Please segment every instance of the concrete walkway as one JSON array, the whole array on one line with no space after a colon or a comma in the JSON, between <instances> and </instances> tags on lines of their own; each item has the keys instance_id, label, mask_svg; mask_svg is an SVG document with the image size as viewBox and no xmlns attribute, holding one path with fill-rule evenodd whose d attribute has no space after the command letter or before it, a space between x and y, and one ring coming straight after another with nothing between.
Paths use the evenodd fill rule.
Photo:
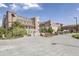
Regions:
<instances>
[{"instance_id":1,"label":"concrete walkway","mask_svg":"<svg viewBox=\"0 0 79 59\"><path fill-rule=\"evenodd\" d=\"M30 37L25 37L17 39L7 40L0 40L0 56L66 56L64 55L69 56L79 56L79 40L77 39L72 38L71 35L72 34L64 34L66 35L61 35L49 37L43 37L37 36L39 37L32 37L34 36Z\"/></svg>"}]
</instances>

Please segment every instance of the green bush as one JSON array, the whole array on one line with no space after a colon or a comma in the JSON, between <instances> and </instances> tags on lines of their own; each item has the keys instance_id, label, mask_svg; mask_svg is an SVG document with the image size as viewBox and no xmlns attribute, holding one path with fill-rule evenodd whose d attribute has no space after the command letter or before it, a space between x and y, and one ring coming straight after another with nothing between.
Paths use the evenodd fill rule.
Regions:
<instances>
[{"instance_id":1,"label":"green bush","mask_svg":"<svg viewBox=\"0 0 79 59\"><path fill-rule=\"evenodd\" d=\"M13 27L9 29L9 34L8 35L14 38L17 37L22 37L27 34L27 32L25 28L22 24L18 22L14 22L13 25ZM10 34L12 35L9 35Z\"/></svg>"},{"instance_id":2,"label":"green bush","mask_svg":"<svg viewBox=\"0 0 79 59\"><path fill-rule=\"evenodd\" d=\"M46 28L41 28L40 32L47 33L52 33L54 31L50 26L47 30Z\"/></svg>"},{"instance_id":3,"label":"green bush","mask_svg":"<svg viewBox=\"0 0 79 59\"><path fill-rule=\"evenodd\" d=\"M16 27L12 29L13 33L13 37L22 37L27 34L26 30L23 28Z\"/></svg>"},{"instance_id":4,"label":"green bush","mask_svg":"<svg viewBox=\"0 0 79 59\"><path fill-rule=\"evenodd\" d=\"M77 39L79 39L79 34L74 34L76 35L73 35L71 36Z\"/></svg>"},{"instance_id":5,"label":"green bush","mask_svg":"<svg viewBox=\"0 0 79 59\"><path fill-rule=\"evenodd\" d=\"M22 37L27 34L27 32L23 25L18 22L14 22L12 27L8 29L0 28L0 37L1 39L3 34L4 34L6 38L11 38Z\"/></svg>"},{"instance_id":6,"label":"green bush","mask_svg":"<svg viewBox=\"0 0 79 59\"><path fill-rule=\"evenodd\" d=\"M45 28L41 28L40 32L44 32L43 33L47 32L47 29Z\"/></svg>"},{"instance_id":7,"label":"green bush","mask_svg":"<svg viewBox=\"0 0 79 59\"><path fill-rule=\"evenodd\" d=\"M4 28L0 28L0 38L2 38L2 35L6 33L6 30Z\"/></svg>"},{"instance_id":8,"label":"green bush","mask_svg":"<svg viewBox=\"0 0 79 59\"><path fill-rule=\"evenodd\" d=\"M6 38L12 38L12 32L11 31L7 31L5 35Z\"/></svg>"},{"instance_id":9,"label":"green bush","mask_svg":"<svg viewBox=\"0 0 79 59\"><path fill-rule=\"evenodd\" d=\"M50 26L48 29L48 33L52 33L53 31L53 30Z\"/></svg>"}]
</instances>

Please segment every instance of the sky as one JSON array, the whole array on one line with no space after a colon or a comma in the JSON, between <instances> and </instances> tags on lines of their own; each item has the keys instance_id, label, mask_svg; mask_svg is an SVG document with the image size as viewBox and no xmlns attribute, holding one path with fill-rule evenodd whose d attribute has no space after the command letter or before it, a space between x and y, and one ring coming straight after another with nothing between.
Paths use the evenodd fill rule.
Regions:
<instances>
[{"instance_id":1,"label":"sky","mask_svg":"<svg viewBox=\"0 0 79 59\"><path fill-rule=\"evenodd\" d=\"M43 22L49 20L49 19L53 21L53 22L60 23L64 24L65 25L75 24L75 20L74 17L78 17L77 18L79 24L79 4L77 3L3 3L5 4L1 3L0 4L0 26L1 24L3 19L3 15L5 14L7 10L11 11L15 11L17 15L25 17L31 18L35 16L39 16L40 17L40 21Z\"/></svg>"}]
</instances>

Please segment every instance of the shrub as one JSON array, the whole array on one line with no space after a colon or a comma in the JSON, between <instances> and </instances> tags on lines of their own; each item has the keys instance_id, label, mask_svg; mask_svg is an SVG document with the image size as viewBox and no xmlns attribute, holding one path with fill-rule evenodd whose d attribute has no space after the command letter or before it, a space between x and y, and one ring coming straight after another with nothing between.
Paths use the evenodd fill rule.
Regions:
<instances>
[{"instance_id":1,"label":"shrub","mask_svg":"<svg viewBox=\"0 0 79 59\"><path fill-rule=\"evenodd\" d=\"M2 38L3 33L5 36L6 30L4 28L0 28L0 38Z\"/></svg>"},{"instance_id":2,"label":"shrub","mask_svg":"<svg viewBox=\"0 0 79 59\"><path fill-rule=\"evenodd\" d=\"M73 35L71 36L77 39L79 39L79 34L74 34L76 35Z\"/></svg>"},{"instance_id":3,"label":"shrub","mask_svg":"<svg viewBox=\"0 0 79 59\"><path fill-rule=\"evenodd\" d=\"M41 28L40 32L44 33L48 31L47 30L46 28Z\"/></svg>"},{"instance_id":4,"label":"shrub","mask_svg":"<svg viewBox=\"0 0 79 59\"><path fill-rule=\"evenodd\" d=\"M50 26L47 30L46 28L41 28L41 31L39 32L46 33L52 33L54 31Z\"/></svg>"},{"instance_id":5,"label":"shrub","mask_svg":"<svg viewBox=\"0 0 79 59\"><path fill-rule=\"evenodd\" d=\"M11 38L22 37L27 34L27 32L23 25L22 24L18 22L14 22L12 27L7 30L6 34L6 38Z\"/></svg>"},{"instance_id":6,"label":"shrub","mask_svg":"<svg viewBox=\"0 0 79 59\"><path fill-rule=\"evenodd\" d=\"M53 30L50 26L47 31L48 33L52 33L53 31Z\"/></svg>"},{"instance_id":7,"label":"shrub","mask_svg":"<svg viewBox=\"0 0 79 59\"><path fill-rule=\"evenodd\" d=\"M13 33L13 37L22 37L27 34L26 30L23 28L16 27L12 29Z\"/></svg>"},{"instance_id":8,"label":"shrub","mask_svg":"<svg viewBox=\"0 0 79 59\"><path fill-rule=\"evenodd\" d=\"M12 38L12 33L9 29L9 31L7 31L5 37L8 38Z\"/></svg>"}]
</instances>

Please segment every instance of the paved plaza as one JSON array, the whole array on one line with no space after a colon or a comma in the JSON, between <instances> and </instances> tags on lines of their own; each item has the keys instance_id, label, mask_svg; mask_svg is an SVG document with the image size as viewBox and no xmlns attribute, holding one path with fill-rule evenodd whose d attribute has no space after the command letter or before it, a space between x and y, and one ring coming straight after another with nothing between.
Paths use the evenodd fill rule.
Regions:
<instances>
[{"instance_id":1,"label":"paved plaza","mask_svg":"<svg viewBox=\"0 0 79 59\"><path fill-rule=\"evenodd\" d=\"M0 56L79 56L79 40L75 39L71 37L71 34L63 34L65 35L60 35L49 37L42 37L38 36L37 38L37 36L25 37L16 39L4 40L0 40Z\"/></svg>"}]
</instances>

